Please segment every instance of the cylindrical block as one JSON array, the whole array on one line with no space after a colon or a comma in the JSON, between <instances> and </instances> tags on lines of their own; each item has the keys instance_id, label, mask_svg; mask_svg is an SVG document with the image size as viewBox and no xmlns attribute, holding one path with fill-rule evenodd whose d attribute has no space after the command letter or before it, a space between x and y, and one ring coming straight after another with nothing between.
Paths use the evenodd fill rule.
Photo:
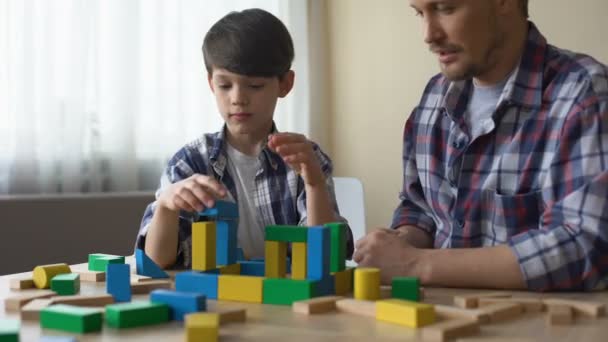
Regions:
<instances>
[{"instance_id":1,"label":"cylindrical block","mask_svg":"<svg viewBox=\"0 0 608 342\"><path fill-rule=\"evenodd\" d=\"M40 289L45 289L50 287L51 279L55 276L59 274L71 273L70 267L64 263L54 264L38 266L34 268L33 273L33 280L36 287Z\"/></svg>"},{"instance_id":2,"label":"cylindrical block","mask_svg":"<svg viewBox=\"0 0 608 342\"><path fill-rule=\"evenodd\" d=\"M361 300L378 300L380 297L380 270L376 268L355 268L354 287L354 298Z\"/></svg>"}]
</instances>

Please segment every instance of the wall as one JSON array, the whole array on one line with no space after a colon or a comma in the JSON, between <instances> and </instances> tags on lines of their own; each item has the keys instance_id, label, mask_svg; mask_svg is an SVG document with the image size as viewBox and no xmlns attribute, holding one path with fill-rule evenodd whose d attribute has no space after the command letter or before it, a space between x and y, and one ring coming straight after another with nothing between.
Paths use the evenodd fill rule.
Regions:
<instances>
[{"instance_id":1,"label":"wall","mask_svg":"<svg viewBox=\"0 0 608 342\"><path fill-rule=\"evenodd\" d=\"M335 162L335 175L359 177L364 183L366 194L366 211L368 228L388 225L397 202L402 175L401 154L403 125L418 100L429 77L439 71L436 60L422 41L422 28L420 19L416 17L407 0L330 0L326 3L328 31L329 69L326 77L329 84L329 102L326 108L329 119L330 144L327 149ZM531 18L552 44L562 47L591 54L604 63L608 63L608 46L605 42L606 28L605 19L608 14L608 0L586 0L575 4L568 0L531 0L530 8Z\"/></svg>"}]
</instances>

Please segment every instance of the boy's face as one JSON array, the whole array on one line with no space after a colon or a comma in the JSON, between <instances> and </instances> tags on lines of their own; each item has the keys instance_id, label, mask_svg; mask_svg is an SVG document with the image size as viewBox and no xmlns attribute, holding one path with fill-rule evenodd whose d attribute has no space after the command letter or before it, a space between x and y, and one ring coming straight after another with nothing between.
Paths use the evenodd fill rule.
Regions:
<instances>
[{"instance_id":1,"label":"boy's face","mask_svg":"<svg viewBox=\"0 0 608 342\"><path fill-rule=\"evenodd\" d=\"M410 4L422 19L424 28L424 39L431 51L437 55L442 72L450 80L460 80L483 76L485 74L492 71L501 56L500 52L505 39L504 23L501 22L501 10L497 0L410 0ZM516 0L506 0L512 3L516 5Z\"/></svg>"},{"instance_id":2,"label":"boy's face","mask_svg":"<svg viewBox=\"0 0 608 342\"><path fill-rule=\"evenodd\" d=\"M272 77L251 77L233 73L224 69L218 69L214 68L208 76L209 85L215 97L220 112L231 134L236 135L246 134L258 138L262 138L268 135L272 126L272 122L277 99L285 97L293 87L294 75L293 71L288 71L282 78Z\"/></svg>"}]
</instances>

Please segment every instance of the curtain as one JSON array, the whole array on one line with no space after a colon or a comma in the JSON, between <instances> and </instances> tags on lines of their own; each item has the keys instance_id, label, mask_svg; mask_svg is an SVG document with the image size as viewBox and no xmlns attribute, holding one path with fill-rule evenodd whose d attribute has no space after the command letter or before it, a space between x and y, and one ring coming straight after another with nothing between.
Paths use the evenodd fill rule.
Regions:
<instances>
[{"instance_id":1,"label":"curtain","mask_svg":"<svg viewBox=\"0 0 608 342\"><path fill-rule=\"evenodd\" d=\"M284 21L294 39L296 58L293 68L296 73L296 84L292 93L280 101L274 116L280 130L311 134L309 18L311 3L305 0L47 0L0 0L0 194L85 192L150 190L156 188L161 173L168 160L180 147L204 133L220 130L222 121L207 83L201 48L203 37L212 24L230 11L254 7L264 8Z\"/></svg>"}]
</instances>

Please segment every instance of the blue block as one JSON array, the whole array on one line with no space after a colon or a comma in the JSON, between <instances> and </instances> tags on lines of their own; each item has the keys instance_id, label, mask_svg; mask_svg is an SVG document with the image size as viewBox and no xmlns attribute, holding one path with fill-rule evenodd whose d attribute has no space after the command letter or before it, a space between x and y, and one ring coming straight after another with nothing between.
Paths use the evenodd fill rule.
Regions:
<instances>
[{"instance_id":1,"label":"blue block","mask_svg":"<svg viewBox=\"0 0 608 342\"><path fill-rule=\"evenodd\" d=\"M190 313L204 311L206 310L206 299L205 295L189 292L177 292L169 290L159 289L150 292L150 302L167 304L170 309L171 320L183 321L185 315Z\"/></svg>"},{"instance_id":2,"label":"blue block","mask_svg":"<svg viewBox=\"0 0 608 342\"><path fill-rule=\"evenodd\" d=\"M265 276L265 264L263 260L261 261L239 261L238 263L240 264L241 270L241 275L256 276Z\"/></svg>"},{"instance_id":3,"label":"blue block","mask_svg":"<svg viewBox=\"0 0 608 342\"><path fill-rule=\"evenodd\" d=\"M219 200L215 200L215 206L211 208L207 208L204 210L198 213L199 217L218 218L230 220L234 220L238 219L238 206L236 203Z\"/></svg>"},{"instance_id":4,"label":"blue block","mask_svg":"<svg viewBox=\"0 0 608 342\"><path fill-rule=\"evenodd\" d=\"M241 261L246 260L244 256L244 254L242 248L238 247L237 248L237 261Z\"/></svg>"},{"instance_id":5,"label":"blue block","mask_svg":"<svg viewBox=\"0 0 608 342\"><path fill-rule=\"evenodd\" d=\"M67 336L42 336L41 338L40 336L39 342L77 342L77 341L75 337Z\"/></svg>"},{"instance_id":6,"label":"blue block","mask_svg":"<svg viewBox=\"0 0 608 342\"><path fill-rule=\"evenodd\" d=\"M142 275L150 277L155 279L164 278L169 278L169 275L165 272L152 260L146 255L144 251L140 249L136 249L135 258L136 256L136 271L138 275Z\"/></svg>"},{"instance_id":7,"label":"blue block","mask_svg":"<svg viewBox=\"0 0 608 342\"><path fill-rule=\"evenodd\" d=\"M108 264L106 270L106 287L107 293L113 295L115 302L127 302L131 301L130 269L130 264Z\"/></svg>"},{"instance_id":8,"label":"blue block","mask_svg":"<svg viewBox=\"0 0 608 342\"><path fill-rule=\"evenodd\" d=\"M218 291L218 274L209 274L192 271L184 272L178 273L175 278L175 287L176 291L185 292L191 292L204 295L209 299L217 299Z\"/></svg>"},{"instance_id":9,"label":"blue block","mask_svg":"<svg viewBox=\"0 0 608 342\"><path fill-rule=\"evenodd\" d=\"M216 221L216 265L229 265L237 263L237 221Z\"/></svg>"},{"instance_id":10,"label":"blue block","mask_svg":"<svg viewBox=\"0 0 608 342\"><path fill-rule=\"evenodd\" d=\"M330 235L331 231L329 228L321 226L317 226L308 228L307 255L307 280L322 280L330 275L330 250L331 246L330 241L331 236Z\"/></svg>"},{"instance_id":11,"label":"blue block","mask_svg":"<svg viewBox=\"0 0 608 342\"><path fill-rule=\"evenodd\" d=\"M316 281L315 284L316 288L315 289L315 296L321 296L334 295L335 293L335 279L334 275L329 275L323 279Z\"/></svg>"},{"instance_id":12,"label":"blue block","mask_svg":"<svg viewBox=\"0 0 608 342\"><path fill-rule=\"evenodd\" d=\"M215 268L217 269L213 269L204 271L197 271L197 272L209 274L218 274L219 276L220 272L220 269L219 268Z\"/></svg>"},{"instance_id":13,"label":"blue block","mask_svg":"<svg viewBox=\"0 0 608 342\"><path fill-rule=\"evenodd\" d=\"M253 259L249 259L249 261L254 261L259 262L259 261L263 262L266 260L263 258L251 258Z\"/></svg>"}]
</instances>

